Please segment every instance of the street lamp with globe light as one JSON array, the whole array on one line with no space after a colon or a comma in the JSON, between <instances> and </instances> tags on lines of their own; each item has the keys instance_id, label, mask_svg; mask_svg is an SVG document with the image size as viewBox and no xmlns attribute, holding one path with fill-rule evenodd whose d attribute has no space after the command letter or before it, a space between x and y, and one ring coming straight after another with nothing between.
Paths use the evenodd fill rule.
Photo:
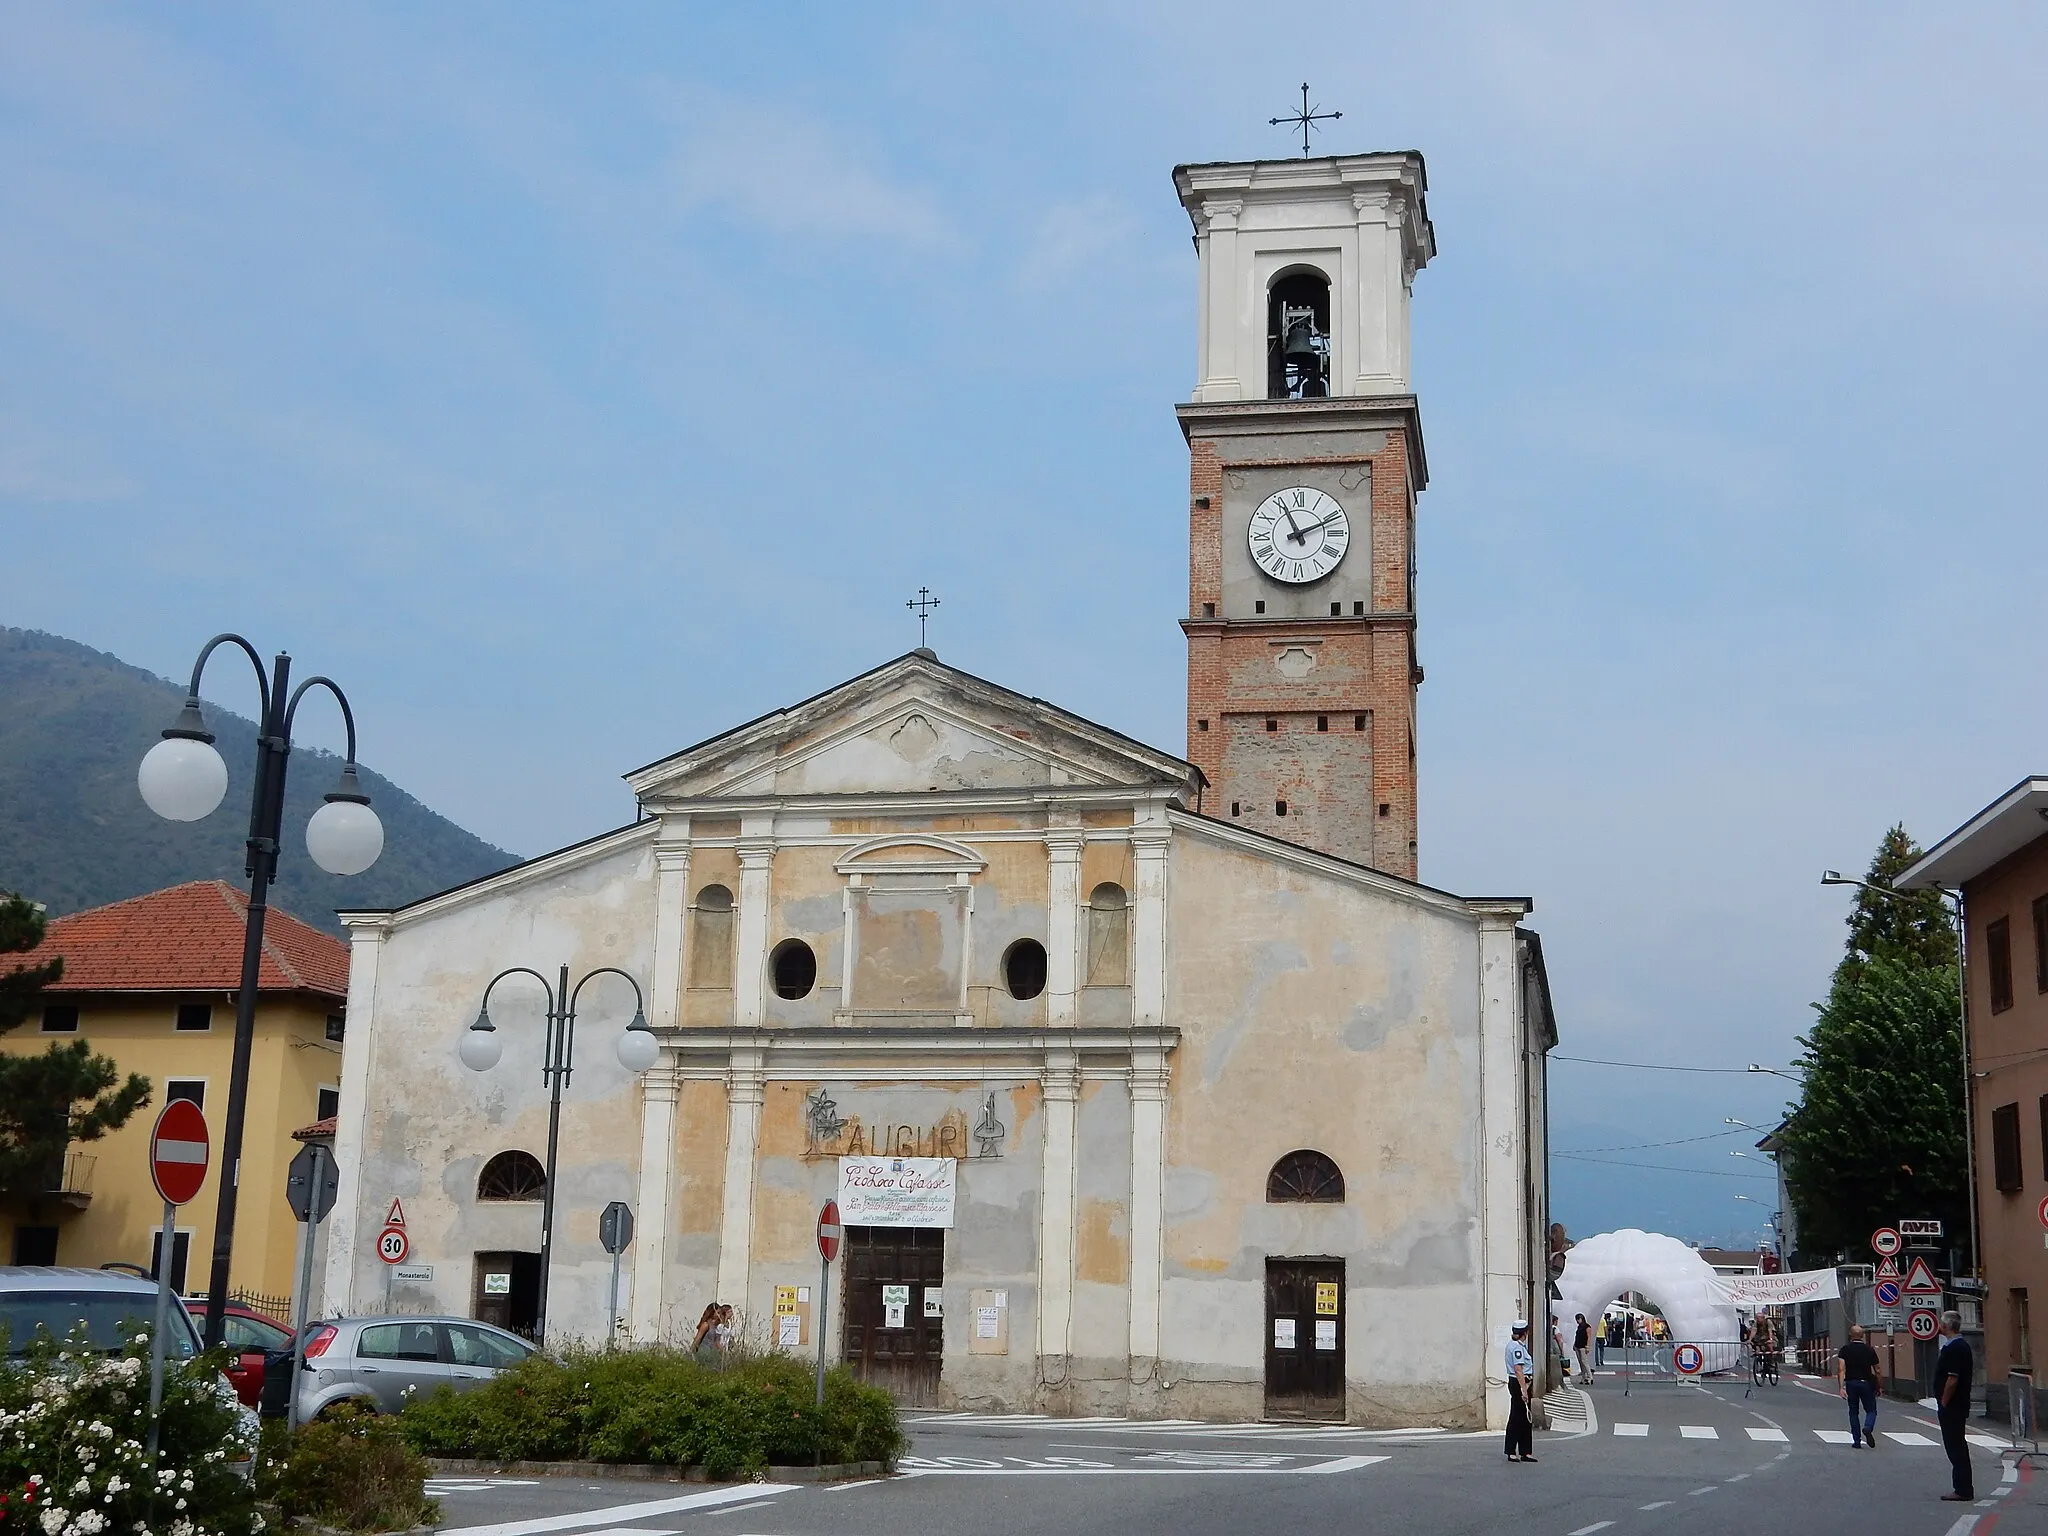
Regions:
<instances>
[{"instance_id":1,"label":"street lamp with globe light","mask_svg":"<svg viewBox=\"0 0 2048 1536\"><path fill-rule=\"evenodd\" d=\"M247 639L232 633L215 636L198 654L181 714L139 764L137 782L142 798L155 813L171 821L195 822L214 812L226 794L229 774L203 718L199 695L203 669L214 650L226 643L242 650L255 670L262 704L245 864L249 885L240 986L236 994L236 1022L222 1148L222 1160L203 1334L206 1348L223 1342L237 1204L238 1181L269 886L276 874L292 728L299 702L310 689L323 688L339 703L346 731L346 753L340 780L308 822L307 851L320 868L339 877L361 873L375 863L383 848L383 828L357 778L355 726L348 700L333 680L317 675L290 691L290 657L279 652L267 681L259 655Z\"/></svg>"},{"instance_id":2,"label":"street lamp with globe light","mask_svg":"<svg viewBox=\"0 0 2048 1536\"><path fill-rule=\"evenodd\" d=\"M503 1043L488 1013L488 999L498 982L512 975L528 975L542 984L546 1005L546 1030L543 1045L543 1077L550 1089L550 1107L544 1171L540 1281L534 1332L535 1344L544 1343L551 1261L560 1114L563 1090L572 1073L577 999L584 985L600 975L617 975L632 985L636 1000L635 1014L615 1045L617 1059L626 1070L638 1076L660 1060L661 1044L644 1015L644 997L636 980L628 972L606 965L589 971L571 988L567 964L560 966L558 982L552 986L540 972L521 966L500 971L486 986L476 1019L464 1030L456 1052L465 1067L480 1073L492 1070L502 1058Z\"/></svg>"}]
</instances>

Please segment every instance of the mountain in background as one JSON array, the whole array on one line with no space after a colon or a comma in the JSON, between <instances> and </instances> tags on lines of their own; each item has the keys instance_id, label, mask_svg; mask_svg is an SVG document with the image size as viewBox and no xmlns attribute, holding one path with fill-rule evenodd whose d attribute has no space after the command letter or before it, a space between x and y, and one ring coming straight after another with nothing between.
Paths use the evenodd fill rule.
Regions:
<instances>
[{"instance_id":1,"label":"mountain in background","mask_svg":"<svg viewBox=\"0 0 2048 1536\"><path fill-rule=\"evenodd\" d=\"M196 824L164 821L147 808L136 786L137 765L179 713L184 688L61 636L0 626L0 891L16 890L60 915L187 881L218 877L241 885L257 737L255 723L209 702L204 713L230 774L222 806ZM381 776L359 766L359 778L386 830L383 854L370 871L349 878L321 872L305 851L304 826L339 778L341 758L296 746L289 761L282 853L271 899L292 914L336 932L335 909L397 906L518 862L432 811ZM239 658L216 652L217 665L238 665Z\"/></svg>"}]
</instances>

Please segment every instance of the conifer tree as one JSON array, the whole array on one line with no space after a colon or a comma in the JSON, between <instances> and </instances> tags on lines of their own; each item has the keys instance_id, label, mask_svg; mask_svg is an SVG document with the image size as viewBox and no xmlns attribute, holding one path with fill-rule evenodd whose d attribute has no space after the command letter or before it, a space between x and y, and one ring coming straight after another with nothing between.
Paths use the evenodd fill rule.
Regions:
<instances>
[{"instance_id":1,"label":"conifer tree","mask_svg":"<svg viewBox=\"0 0 2048 1536\"><path fill-rule=\"evenodd\" d=\"M1858 890L1844 952L1812 1030L1802 1038L1803 1091L1779 1136L1803 1262L1826 1263L1862 1250L1870 1231L1905 1218L1938 1218L1952 1235L1966 1228L1968 1198L1961 1029L1958 1011L1955 929L1946 903L1934 892L1883 894L1921 853L1900 825L1885 833L1865 879L1878 890Z\"/></svg>"}]
</instances>

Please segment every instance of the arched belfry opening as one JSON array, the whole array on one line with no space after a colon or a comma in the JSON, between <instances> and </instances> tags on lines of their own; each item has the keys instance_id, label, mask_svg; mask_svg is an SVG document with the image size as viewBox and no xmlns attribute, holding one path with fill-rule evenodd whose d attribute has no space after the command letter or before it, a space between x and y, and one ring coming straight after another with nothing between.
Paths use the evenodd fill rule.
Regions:
<instances>
[{"instance_id":1,"label":"arched belfry opening","mask_svg":"<svg viewBox=\"0 0 2048 1536\"><path fill-rule=\"evenodd\" d=\"M1274 399L1323 398L1330 394L1331 349L1330 344L1330 284L1326 277L1314 270L1296 270L1275 280L1268 293L1268 397Z\"/></svg>"}]
</instances>

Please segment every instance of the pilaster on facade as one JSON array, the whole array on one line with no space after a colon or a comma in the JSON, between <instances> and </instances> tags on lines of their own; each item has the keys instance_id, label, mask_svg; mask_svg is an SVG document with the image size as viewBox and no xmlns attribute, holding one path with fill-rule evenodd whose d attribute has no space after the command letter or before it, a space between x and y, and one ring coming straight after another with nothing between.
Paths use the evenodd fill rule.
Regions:
<instances>
[{"instance_id":1,"label":"pilaster on facade","mask_svg":"<svg viewBox=\"0 0 2048 1536\"><path fill-rule=\"evenodd\" d=\"M683 978L687 975L687 917L691 855L688 817L666 818L655 848L655 926L651 984L648 1000L649 1022L657 1031L677 1027L681 1019Z\"/></svg>"},{"instance_id":2,"label":"pilaster on facade","mask_svg":"<svg viewBox=\"0 0 2048 1536\"><path fill-rule=\"evenodd\" d=\"M308 1316L333 1315L356 1309L362 1299L355 1294L355 1268L372 1235L359 1225L362 1173L372 1102L372 1066L377 1050L376 1032L380 1024L377 1007L378 975L384 946L392 925L388 916L345 918L350 940L350 964L341 1078L334 1148L338 1179L336 1200L327 1234L325 1271L321 1278L318 1309L308 1299Z\"/></svg>"},{"instance_id":3,"label":"pilaster on facade","mask_svg":"<svg viewBox=\"0 0 2048 1536\"><path fill-rule=\"evenodd\" d=\"M754 1214L755 1174L766 1079L760 1048L732 1050L727 1070L728 1120L717 1286L717 1297L744 1311L746 1301Z\"/></svg>"},{"instance_id":4,"label":"pilaster on facade","mask_svg":"<svg viewBox=\"0 0 2048 1536\"><path fill-rule=\"evenodd\" d=\"M1132 1050L1128 1081L1132 1123L1131 1164L1129 1345L1130 1367L1134 1379L1151 1369L1158 1356L1161 1327L1164 1221L1165 1115L1169 1075L1168 1051L1149 1047Z\"/></svg>"},{"instance_id":5,"label":"pilaster on facade","mask_svg":"<svg viewBox=\"0 0 2048 1536\"><path fill-rule=\"evenodd\" d=\"M1081 1082L1078 1056L1073 1050L1048 1049L1040 1076L1044 1119L1044 1136L1039 1246L1039 1328L1037 1351L1042 1361L1070 1355L1074 1288L1074 1233L1076 1194L1078 1106Z\"/></svg>"},{"instance_id":6,"label":"pilaster on facade","mask_svg":"<svg viewBox=\"0 0 2048 1536\"><path fill-rule=\"evenodd\" d=\"M1058 1027L1074 1023L1080 968L1080 867L1085 838L1079 827L1049 829L1045 836L1048 865L1047 1013L1049 1023Z\"/></svg>"},{"instance_id":7,"label":"pilaster on facade","mask_svg":"<svg viewBox=\"0 0 2048 1536\"><path fill-rule=\"evenodd\" d=\"M671 1057L666 1053L641 1079L642 1121L637 1204L638 1214L631 1297L630 1334L636 1341L651 1342L660 1337L664 1312L671 1197L673 1186L676 1114L680 1083Z\"/></svg>"},{"instance_id":8,"label":"pilaster on facade","mask_svg":"<svg viewBox=\"0 0 2048 1536\"><path fill-rule=\"evenodd\" d=\"M1133 998L1134 1022L1141 1028L1160 1026L1164 1020L1166 1001L1166 909L1168 860L1172 837L1164 806L1152 806L1141 813L1147 818L1133 827L1130 834L1135 872L1133 927Z\"/></svg>"},{"instance_id":9,"label":"pilaster on facade","mask_svg":"<svg viewBox=\"0 0 2048 1536\"><path fill-rule=\"evenodd\" d=\"M774 843L769 833L774 819L770 816L743 819L742 839L736 851L740 868L740 885L736 931L734 984L735 1018L739 1028L757 1028L764 1018L769 911Z\"/></svg>"}]
</instances>

